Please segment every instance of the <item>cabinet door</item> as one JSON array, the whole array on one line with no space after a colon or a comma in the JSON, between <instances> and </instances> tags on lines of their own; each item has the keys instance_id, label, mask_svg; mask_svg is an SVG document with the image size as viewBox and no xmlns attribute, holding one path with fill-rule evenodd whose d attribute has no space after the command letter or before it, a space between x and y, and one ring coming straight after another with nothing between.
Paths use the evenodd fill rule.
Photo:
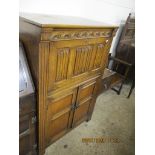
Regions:
<instances>
[{"instance_id":1,"label":"cabinet door","mask_svg":"<svg viewBox=\"0 0 155 155\"><path fill-rule=\"evenodd\" d=\"M72 107L75 105L76 94L77 90L75 89L73 90L71 90L60 92L52 97L52 99L49 99L48 104L47 114L47 118L46 135L47 145L53 142L57 139L65 134L68 130L70 128L73 115Z\"/></svg>"},{"instance_id":2,"label":"cabinet door","mask_svg":"<svg viewBox=\"0 0 155 155\"><path fill-rule=\"evenodd\" d=\"M107 42L109 38L105 39L106 38L94 38L96 39L91 39L75 40L65 41L51 42L50 45L49 62L48 73L49 75L48 80L49 78L48 85L48 91L51 91L56 89L61 88L66 85L68 85L77 81L81 81L79 82L85 81L88 76L92 76L97 74L96 73L100 71L98 70L103 70L103 68L105 61L105 55L107 52L106 47L107 49L108 42Z\"/></svg>"},{"instance_id":3,"label":"cabinet door","mask_svg":"<svg viewBox=\"0 0 155 155\"><path fill-rule=\"evenodd\" d=\"M95 96L95 90L96 80L92 80L94 81L91 81L79 87L77 98L74 114L73 119L72 126L75 126L88 119L89 108L91 107L91 104L93 104Z\"/></svg>"}]
</instances>

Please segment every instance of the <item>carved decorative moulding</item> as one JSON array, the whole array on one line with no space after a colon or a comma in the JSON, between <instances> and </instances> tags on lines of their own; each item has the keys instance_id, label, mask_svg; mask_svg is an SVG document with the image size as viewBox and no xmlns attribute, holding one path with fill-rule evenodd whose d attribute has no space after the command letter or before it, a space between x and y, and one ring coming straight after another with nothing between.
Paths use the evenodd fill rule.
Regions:
<instances>
[{"instance_id":1,"label":"carved decorative moulding","mask_svg":"<svg viewBox=\"0 0 155 155\"><path fill-rule=\"evenodd\" d=\"M47 35L47 33L43 33L42 36L42 40L58 41L61 40L67 40L82 39L96 38L101 37L111 37L112 35L112 31L110 30L106 30L104 31L53 31L49 36L49 32Z\"/></svg>"}]
</instances>

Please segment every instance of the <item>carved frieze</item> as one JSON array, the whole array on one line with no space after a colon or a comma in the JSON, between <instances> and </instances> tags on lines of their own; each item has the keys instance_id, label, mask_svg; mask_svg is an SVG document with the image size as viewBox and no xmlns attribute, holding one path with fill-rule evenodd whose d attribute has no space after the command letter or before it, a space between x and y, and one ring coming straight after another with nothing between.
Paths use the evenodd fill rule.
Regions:
<instances>
[{"instance_id":1,"label":"carved frieze","mask_svg":"<svg viewBox=\"0 0 155 155\"><path fill-rule=\"evenodd\" d=\"M82 39L96 38L103 37L111 37L112 35L112 31L110 30L99 31L95 31L91 30L92 31L54 31L47 36L47 34L43 34L42 37L43 41L44 39L47 40L53 41L66 40Z\"/></svg>"}]
</instances>

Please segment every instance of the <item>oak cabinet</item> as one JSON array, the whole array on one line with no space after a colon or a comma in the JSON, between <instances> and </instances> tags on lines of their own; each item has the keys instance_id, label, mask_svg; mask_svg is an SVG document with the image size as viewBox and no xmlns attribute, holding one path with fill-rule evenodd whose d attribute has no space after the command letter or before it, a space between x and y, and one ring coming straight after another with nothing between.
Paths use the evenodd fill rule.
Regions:
<instances>
[{"instance_id":1,"label":"oak cabinet","mask_svg":"<svg viewBox=\"0 0 155 155\"><path fill-rule=\"evenodd\" d=\"M80 23L75 24L76 18L66 17L67 18L56 16L51 16L32 14L22 14L20 18L20 39L24 44L33 78L37 91L38 137L38 146L40 155L44 154L46 147L84 121L89 121L92 115L96 100L101 84L101 80L106 64L112 40L117 30L117 26L105 25L81 19L76 20Z\"/></svg>"}]
</instances>

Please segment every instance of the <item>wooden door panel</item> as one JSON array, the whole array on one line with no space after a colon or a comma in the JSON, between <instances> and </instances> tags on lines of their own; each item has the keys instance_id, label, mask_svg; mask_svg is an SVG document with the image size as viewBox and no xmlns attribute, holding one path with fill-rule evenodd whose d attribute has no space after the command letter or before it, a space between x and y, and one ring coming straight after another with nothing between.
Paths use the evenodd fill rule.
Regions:
<instances>
[{"instance_id":1,"label":"wooden door panel","mask_svg":"<svg viewBox=\"0 0 155 155\"><path fill-rule=\"evenodd\" d=\"M90 67L90 61L92 57L92 54L94 45L89 45L85 46L77 47L75 49L76 55L75 64L73 69L74 69L73 77L74 76L75 76L79 74L81 74L89 70L90 69L89 65Z\"/></svg>"},{"instance_id":2,"label":"wooden door panel","mask_svg":"<svg viewBox=\"0 0 155 155\"><path fill-rule=\"evenodd\" d=\"M56 118L50 121L49 126L49 134L50 138L54 138L54 137L59 135L59 133L60 135L62 131L63 132L67 131L69 120L70 112L66 112L68 113L65 113L59 117Z\"/></svg>"},{"instance_id":3,"label":"wooden door panel","mask_svg":"<svg viewBox=\"0 0 155 155\"><path fill-rule=\"evenodd\" d=\"M64 80L67 78L68 66L70 58L70 53L71 55L70 49L71 48L69 48L64 45L64 47L62 48L56 48L52 43L50 47L49 62L49 85L50 85L54 82L56 82Z\"/></svg>"},{"instance_id":4,"label":"wooden door panel","mask_svg":"<svg viewBox=\"0 0 155 155\"><path fill-rule=\"evenodd\" d=\"M77 90L78 89L76 89L72 90L64 91L60 93L53 96L52 99L48 99L47 117L46 134L46 139L47 145L51 143L67 132L68 129L70 128L73 115L73 113L72 108L75 103L76 96Z\"/></svg>"},{"instance_id":5,"label":"wooden door panel","mask_svg":"<svg viewBox=\"0 0 155 155\"><path fill-rule=\"evenodd\" d=\"M68 111L69 111L72 105L73 95L74 94L70 94L66 96L61 99L54 102L50 102L48 107L48 111L47 114L48 112L48 117L51 118L55 116L57 114L62 112L66 109L68 109Z\"/></svg>"},{"instance_id":6,"label":"wooden door panel","mask_svg":"<svg viewBox=\"0 0 155 155\"><path fill-rule=\"evenodd\" d=\"M82 101L87 99L91 97L93 97L95 85L96 83L96 79L91 81L90 81L85 84L83 84L83 85L79 87L78 92L77 100L77 104L80 104L81 101L82 103Z\"/></svg>"},{"instance_id":7,"label":"wooden door panel","mask_svg":"<svg viewBox=\"0 0 155 155\"><path fill-rule=\"evenodd\" d=\"M89 108L91 105L92 100L95 92L94 93L96 83L96 79L94 80L93 80L79 87L78 92L76 104L73 118L73 122L72 126L76 126L78 124L82 122L88 118Z\"/></svg>"},{"instance_id":8,"label":"wooden door panel","mask_svg":"<svg viewBox=\"0 0 155 155\"><path fill-rule=\"evenodd\" d=\"M96 54L95 57L94 61L93 66L94 69L99 68L101 67L101 63L103 58L104 52L103 53L105 44L106 43L102 44L104 43L101 44L97 44Z\"/></svg>"},{"instance_id":9,"label":"wooden door panel","mask_svg":"<svg viewBox=\"0 0 155 155\"><path fill-rule=\"evenodd\" d=\"M84 99L92 96L93 94L93 92L96 81L94 81L90 83L79 88L78 99L78 101L80 101Z\"/></svg>"},{"instance_id":10,"label":"wooden door panel","mask_svg":"<svg viewBox=\"0 0 155 155\"><path fill-rule=\"evenodd\" d=\"M80 123L87 118L88 112L89 107L91 103L91 97L90 99L83 102L78 105L77 108L74 113L73 123L72 126L74 126Z\"/></svg>"},{"instance_id":11,"label":"wooden door panel","mask_svg":"<svg viewBox=\"0 0 155 155\"><path fill-rule=\"evenodd\" d=\"M63 49L58 49L57 52L57 63L56 76L55 78L56 82L59 81L63 80L67 78L68 65L70 56L70 49L68 48L61 48Z\"/></svg>"},{"instance_id":12,"label":"wooden door panel","mask_svg":"<svg viewBox=\"0 0 155 155\"><path fill-rule=\"evenodd\" d=\"M102 62L103 56L105 52L106 43L107 39L103 38L94 38L96 39L91 39L75 40L65 41L51 42L50 44L50 48L48 70L48 90L50 91L55 89L58 84L65 82L70 81L75 77L74 81L80 77L84 77L83 73L87 73L90 72L95 69L103 67L102 66Z\"/></svg>"}]
</instances>

